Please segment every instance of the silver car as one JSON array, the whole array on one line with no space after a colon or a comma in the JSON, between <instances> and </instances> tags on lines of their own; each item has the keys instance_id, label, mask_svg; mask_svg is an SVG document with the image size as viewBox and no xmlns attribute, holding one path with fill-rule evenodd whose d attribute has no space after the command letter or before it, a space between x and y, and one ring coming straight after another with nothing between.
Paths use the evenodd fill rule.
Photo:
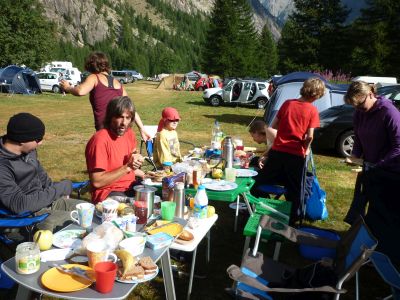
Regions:
<instances>
[{"instance_id":1,"label":"silver car","mask_svg":"<svg viewBox=\"0 0 400 300\"><path fill-rule=\"evenodd\" d=\"M268 102L269 98L268 91L268 84L266 81L246 80L231 80L225 87L221 88L210 88L205 90L203 94L203 98L206 103L213 106L218 106L224 103L237 104L246 104L253 105L261 109L265 107Z\"/></svg>"}]
</instances>

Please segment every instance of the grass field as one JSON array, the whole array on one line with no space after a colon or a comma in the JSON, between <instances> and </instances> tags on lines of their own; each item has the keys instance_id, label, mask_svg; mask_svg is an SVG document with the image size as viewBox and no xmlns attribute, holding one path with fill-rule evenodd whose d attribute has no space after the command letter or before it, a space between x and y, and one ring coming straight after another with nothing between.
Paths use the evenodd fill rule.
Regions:
<instances>
[{"instance_id":1,"label":"grass field","mask_svg":"<svg viewBox=\"0 0 400 300\"><path fill-rule=\"evenodd\" d=\"M29 112L41 118L46 126L46 133L43 144L38 150L41 163L55 181L66 178L76 181L87 179L84 151L86 143L94 132L92 110L87 96L78 98L70 95L64 97L58 94L46 93L42 95L31 96L15 95L11 97L0 93L0 135L4 134L8 120L13 114L20 112ZM255 146L247 132L247 126L254 117L262 117L263 111L245 107L221 107L215 108L205 105L199 92L179 92L170 90L156 89L157 84L143 81L125 86L127 91L133 101L145 125L154 125L158 124L162 109L167 106L172 106L178 109L182 119L177 129L180 139L192 141L197 145L209 145L214 119L220 121L223 131L228 135L242 137L246 146ZM225 203L213 203L220 217L212 233L212 259L209 265L205 266L204 244L199 247L196 264L196 272L207 275L207 279L199 279L194 281L192 299L229 299L222 290L231 284L225 270L231 264L239 264L244 240L241 232L246 220L246 215L241 216L238 233L233 233L233 210L229 209ZM349 206L352 196L355 179L355 175L349 168L340 162L340 158L331 153L316 153L315 158L318 177L321 185L327 192L329 219L323 222L317 222L312 225L343 231L349 228L342 220ZM164 289L161 279L156 279L149 284L145 284L136 289L129 299L164 299ZM367 271L367 276L378 283L362 286L368 291L360 299L375 299L375 293L382 297L382 284L373 271ZM283 246L281 261L299 262L300 259L295 248L288 243ZM175 283L178 300L184 298L188 282L187 278L176 278ZM270 245L267 245L265 251L271 253ZM352 285L347 287L351 296ZM350 299L348 294L344 299ZM182 267L188 267L184 263Z\"/></svg>"}]
</instances>

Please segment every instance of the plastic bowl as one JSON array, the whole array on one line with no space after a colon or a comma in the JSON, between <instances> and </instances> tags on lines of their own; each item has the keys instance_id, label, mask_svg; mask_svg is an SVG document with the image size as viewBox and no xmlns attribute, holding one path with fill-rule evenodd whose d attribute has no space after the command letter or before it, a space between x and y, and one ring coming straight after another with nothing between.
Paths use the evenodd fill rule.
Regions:
<instances>
[{"instance_id":1,"label":"plastic bowl","mask_svg":"<svg viewBox=\"0 0 400 300\"><path fill-rule=\"evenodd\" d=\"M316 261L320 260L325 257L334 259L336 256L336 249L332 248L319 247L313 246L304 245L300 245L299 250L300 254L305 258L311 260ZM320 229L307 227L303 227L298 230L314 234L321 237L337 241L340 240L340 236L336 233L331 231Z\"/></svg>"},{"instance_id":2,"label":"plastic bowl","mask_svg":"<svg viewBox=\"0 0 400 300\"><path fill-rule=\"evenodd\" d=\"M119 248L127 251L130 252L133 256L137 256L143 253L145 247L146 241L146 235L145 235L138 233L131 233L132 237L129 237L123 240L119 243Z\"/></svg>"}]
</instances>

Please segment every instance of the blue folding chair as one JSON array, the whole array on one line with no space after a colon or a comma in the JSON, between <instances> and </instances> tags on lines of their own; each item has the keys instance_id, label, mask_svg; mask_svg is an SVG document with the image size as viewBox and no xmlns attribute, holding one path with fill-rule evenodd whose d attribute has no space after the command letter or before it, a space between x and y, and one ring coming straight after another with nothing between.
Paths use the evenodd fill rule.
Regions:
<instances>
[{"instance_id":1,"label":"blue folding chair","mask_svg":"<svg viewBox=\"0 0 400 300\"><path fill-rule=\"evenodd\" d=\"M81 194L85 191L84 190L90 186L90 180L86 180L86 181L77 182L73 182L72 185L72 189L77 192L77 198L79 199L81 198Z\"/></svg>"},{"instance_id":2,"label":"blue folding chair","mask_svg":"<svg viewBox=\"0 0 400 300\"><path fill-rule=\"evenodd\" d=\"M36 216L31 212L23 212L19 214L14 214L8 210L0 207L0 229L5 228L21 228L25 229L28 235L28 240L31 241L33 235L32 235L35 224L39 223L46 219L49 214L47 213L37 216ZM0 269L0 289L10 289L14 286L15 282L4 273ZM13 245L14 240L10 239L2 229L0 232L0 242L7 246ZM2 263L1 258L0 263Z\"/></svg>"},{"instance_id":3,"label":"blue folding chair","mask_svg":"<svg viewBox=\"0 0 400 300\"><path fill-rule=\"evenodd\" d=\"M377 240L371 233L361 218L357 220L339 241L335 241L323 238L313 234L298 230L289 226L265 214L261 219L259 225L256 238L256 242L253 250L248 252L242 260L241 268L232 264L227 270L229 276L237 283L236 288L227 290L236 296L237 299L251 299L255 300L262 299L272 299L271 294L278 293L307 293L302 295L309 296L310 299L314 293L317 297L321 293L333 295L333 299L338 300L341 294L347 292L342 289L343 283L355 275L356 281L356 299L359 299L358 282L358 270L370 257L377 245ZM336 257L333 262L331 272L324 278L329 278L329 283L319 281L324 285L315 285L307 278L308 286L299 286L297 281L295 286L291 285L287 286L285 282L292 274L303 274L301 269L296 270L293 266L289 266L266 257L261 253L257 252L261 234L263 229L268 230L281 235L294 242L306 245L336 249ZM271 287L270 283L275 283ZM317 280L321 278L317 276ZM293 275L293 278L298 278Z\"/></svg>"},{"instance_id":4,"label":"blue folding chair","mask_svg":"<svg viewBox=\"0 0 400 300\"><path fill-rule=\"evenodd\" d=\"M28 240L30 241L32 240L32 236L34 225L43 221L48 217L49 213L41 214L43 215L36 216L31 212L27 211L19 214L14 214L8 210L4 208L0 208L0 228L22 228L26 230L28 234ZM12 244L13 240L9 239L6 235L0 232L0 241L7 245Z\"/></svg>"},{"instance_id":5,"label":"blue folding chair","mask_svg":"<svg viewBox=\"0 0 400 300\"><path fill-rule=\"evenodd\" d=\"M400 274L393 265L390 260L388 256L380 252L374 251L371 256L370 259L379 274L386 283L390 286L393 294L383 299L391 299L400 300Z\"/></svg>"}]
</instances>

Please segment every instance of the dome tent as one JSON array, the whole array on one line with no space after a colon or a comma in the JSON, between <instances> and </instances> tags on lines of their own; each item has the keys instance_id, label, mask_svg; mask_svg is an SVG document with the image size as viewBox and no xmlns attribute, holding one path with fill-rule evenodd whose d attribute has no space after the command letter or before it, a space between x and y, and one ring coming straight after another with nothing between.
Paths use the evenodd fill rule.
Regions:
<instances>
[{"instance_id":1,"label":"dome tent","mask_svg":"<svg viewBox=\"0 0 400 300\"><path fill-rule=\"evenodd\" d=\"M10 65L0 70L0 83L2 86L2 92L10 92L24 94L30 94L41 93L40 84L35 73L31 69L25 68L27 69L14 65Z\"/></svg>"}]
</instances>

